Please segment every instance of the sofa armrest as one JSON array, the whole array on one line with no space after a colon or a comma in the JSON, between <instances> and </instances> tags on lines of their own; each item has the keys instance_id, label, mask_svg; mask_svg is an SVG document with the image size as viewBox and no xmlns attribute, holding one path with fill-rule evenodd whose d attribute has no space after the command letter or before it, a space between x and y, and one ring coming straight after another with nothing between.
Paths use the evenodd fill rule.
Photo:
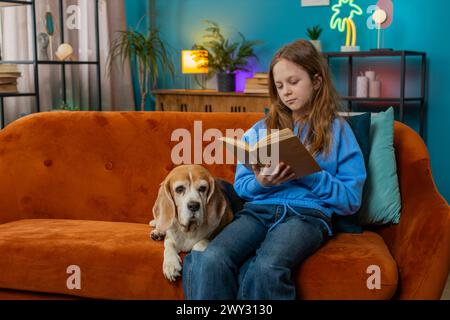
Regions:
<instances>
[{"instance_id":1,"label":"sofa armrest","mask_svg":"<svg viewBox=\"0 0 450 320\"><path fill-rule=\"evenodd\" d=\"M383 227L377 230L384 239L399 267L399 288L395 296L399 299L440 299L445 286L450 266L450 209L446 201L439 193L435 184L431 171L429 154L423 140L413 130L402 124L396 122L395 129L395 145L402 202L401 220L399 225Z\"/></svg>"}]
</instances>

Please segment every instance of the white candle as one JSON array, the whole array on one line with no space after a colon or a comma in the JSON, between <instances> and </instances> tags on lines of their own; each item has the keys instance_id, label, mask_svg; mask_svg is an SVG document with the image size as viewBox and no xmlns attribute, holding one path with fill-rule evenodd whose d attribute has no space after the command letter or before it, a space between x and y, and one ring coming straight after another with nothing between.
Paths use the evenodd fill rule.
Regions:
<instances>
[{"instance_id":1,"label":"white candle","mask_svg":"<svg viewBox=\"0 0 450 320\"><path fill-rule=\"evenodd\" d=\"M376 79L376 75L375 71L367 71L366 70L365 75L369 80L370 81L375 81Z\"/></svg>"},{"instance_id":2,"label":"white candle","mask_svg":"<svg viewBox=\"0 0 450 320\"><path fill-rule=\"evenodd\" d=\"M358 76L357 79L357 97L360 98L367 98L368 96L368 92L369 80L367 77L363 76Z\"/></svg>"},{"instance_id":3,"label":"white candle","mask_svg":"<svg viewBox=\"0 0 450 320\"><path fill-rule=\"evenodd\" d=\"M376 81L370 81L369 90L369 94L370 98L380 98L381 96L381 82L378 80L374 80Z\"/></svg>"}]
</instances>

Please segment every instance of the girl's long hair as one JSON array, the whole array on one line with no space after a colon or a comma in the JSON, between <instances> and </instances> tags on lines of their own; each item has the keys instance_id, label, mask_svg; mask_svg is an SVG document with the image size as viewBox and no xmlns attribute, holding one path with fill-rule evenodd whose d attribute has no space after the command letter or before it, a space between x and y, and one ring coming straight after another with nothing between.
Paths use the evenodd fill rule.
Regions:
<instances>
[{"instance_id":1,"label":"girl's long hair","mask_svg":"<svg viewBox=\"0 0 450 320\"><path fill-rule=\"evenodd\" d=\"M333 139L332 125L335 118L339 116L339 111L344 111L340 105L339 101L339 97L331 79L327 63L325 59L308 40L298 40L283 47L276 53L270 65L269 82L270 110L266 119L266 126L268 130L277 129L294 128L294 121L292 111L283 103L278 94L274 79L273 71L274 67L280 60L284 59L296 64L303 68L308 74L312 82L319 76L322 80L320 88L314 91L308 103L302 107L305 111L300 119L296 119L300 125L299 136L306 128L306 144L311 154L316 155L320 153L328 154L331 150Z\"/></svg>"}]
</instances>

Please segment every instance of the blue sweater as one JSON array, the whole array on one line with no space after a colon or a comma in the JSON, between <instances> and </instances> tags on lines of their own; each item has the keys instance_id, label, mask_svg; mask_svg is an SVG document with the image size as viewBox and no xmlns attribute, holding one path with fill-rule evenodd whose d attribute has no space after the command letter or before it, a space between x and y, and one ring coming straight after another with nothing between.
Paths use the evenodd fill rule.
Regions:
<instances>
[{"instance_id":1,"label":"blue sweater","mask_svg":"<svg viewBox=\"0 0 450 320\"><path fill-rule=\"evenodd\" d=\"M266 204L285 205L310 208L319 210L329 217L335 213L339 215L351 215L357 212L361 205L363 189L367 175L363 156L354 134L348 123L343 118L336 118L333 123L333 142L331 152L325 159L321 153L315 158L322 171L303 178L287 182L279 186L265 187L258 182L253 172L240 163L237 165L235 182L234 186L238 195L249 202L257 204ZM265 135L265 118L257 123L248 131L244 135L243 140L252 146ZM301 141L305 142L306 130L302 130ZM299 126L294 127L294 133L298 136Z\"/></svg>"}]
</instances>

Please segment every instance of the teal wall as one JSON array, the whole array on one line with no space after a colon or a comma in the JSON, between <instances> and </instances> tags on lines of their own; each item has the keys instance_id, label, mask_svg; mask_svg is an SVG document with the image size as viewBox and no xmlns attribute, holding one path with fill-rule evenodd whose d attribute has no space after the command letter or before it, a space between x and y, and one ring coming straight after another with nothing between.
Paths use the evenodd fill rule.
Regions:
<instances>
[{"instance_id":1,"label":"teal wall","mask_svg":"<svg viewBox=\"0 0 450 320\"><path fill-rule=\"evenodd\" d=\"M241 32L249 39L259 39L265 42L255 50L260 62L252 62L252 71L266 71L272 56L279 47L298 38L305 38L305 28L318 24L322 25L325 30L321 38L325 51L338 51L345 40L345 35L328 28L331 15L331 6L321 7L301 7L300 0L208 0L156 0L157 25L172 48L177 69L180 70L179 53L182 49L187 49L197 42L201 42L204 31L203 19L208 19L218 22L222 27L225 34L231 35ZM450 42L448 41L450 0L436 0L425 2L421 0L412 0L404 1L394 0L395 12L394 23L385 33L385 47L401 50L426 51L429 61L428 109L426 115L425 140L430 151L433 173L439 190L450 203L450 169L448 165L450 157L450 132L445 129L450 128ZM364 51L376 46L377 32L368 30L366 26L368 15L365 11L369 5L376 4L376 0L355 0L363 9L365 15L354 18L358 31L358 43ZM385 94L398 92L396 73L397 61L370 61L371 67L380 73ZM142 14L147 1L143 0L127 0L127 14L129 25L134 25ZM418 61L411 61L408 76L411 80L407 88L407 92L414 92L418 87L417 75L418 71ZM158 84L162 88L179 88L184 86L184 79L180 72L174 81L165 81ZM406 123L418 131L418 113L416 107L406 114ZM340 81L338 76L335 83L340 90L345 89L345 81ZM334 69L338 70L343 66L335 62ZM246 76L240 75L241 86ZM366 66L357 66L357 70L363 70ZM338 0L330 0L334 5Z\"/></svg>"}]
</instances>

